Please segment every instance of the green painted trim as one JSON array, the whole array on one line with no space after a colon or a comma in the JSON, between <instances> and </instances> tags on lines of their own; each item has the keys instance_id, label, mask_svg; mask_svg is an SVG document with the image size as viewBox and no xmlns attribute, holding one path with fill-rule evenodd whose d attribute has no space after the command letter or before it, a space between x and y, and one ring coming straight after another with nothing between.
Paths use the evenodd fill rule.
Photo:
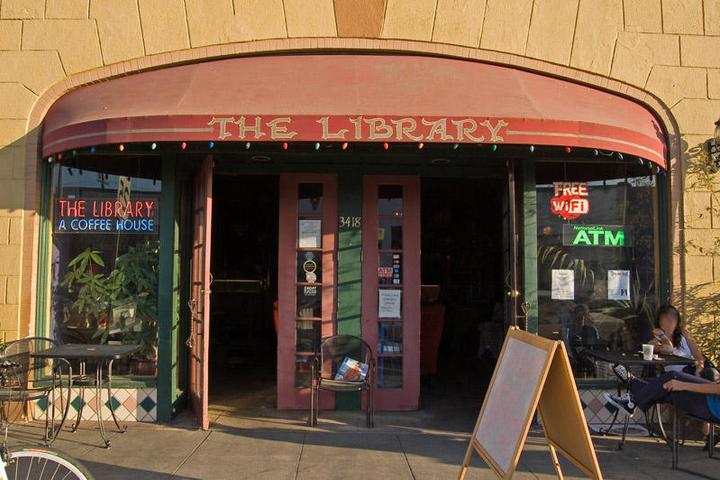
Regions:
<instances>
[{"instance_id":1,"label":"green painted trim","mask_svg":"<svg viewBox=\"0 0 720 480\"><path fill-rule=\"evenodd\" d=\"M520 182L522 209L522 228L523 240L522 245L523 271L523 301L529 304L526 321L528 332L538 333L538 294L537 237L537 201L535 167L535 161L528 160L523 162L520 171Z\"/></svg>"},{"instance_id":2,"label":"green painted trim","mask_svg":"<svg viewBox=\"0 0 720 480\"><path fill-rule=\"evenodd\" d=\"M337 334L361 336L361 286L362 244L361 229L357 228L340 227L338 236L337 257L336 267L337 271ZM338 175L338 217L347 216L362 216L362 193L363 185L362 176L357 172ZM358 410L360 406L360 395L355 392L338 392L336 396L336 408L342 410Z\"/></svg>"},{"instance_id":3,"label":"green painted trim","mask_svg":"<svg viewBox=\"0 0 720 480\"><path fill-rule=\"evenodd\" d=\"M52 192L52 165L41 161L40 172L40 208L38 246L38 262L36 292L36 307L35 336L48 336L48 320L50 289L48 285L50 270L49 260L51 239Z\"/></svg>"},{"instance_id":4,"label":"green painted trim","mask_svg":"<svg viewBox=\"0 0 720 480\"><path fill-rule=\"evenodd\" d=\"M158 422L169 423L172 417L172 405L175 398L174 378L177 365L173 350L173 327L175 317L174 304L174 285L175 281L174 266L174 248L161 248L159 255L158 306L158 355L157 402ZM176 203L176 166L173 157L163 156L161 168L161 185L159 221L161 245L175 245Z\"/></svg>"},{"instance_id":5,"label":"green painted trim","mask_svg":"<svg viewBox=\"0 0 720 480\"><path fill-rule=\"evenodd\" d=\"M656 205L658 228L658 250L657 255L659 266L659 285L657 289L657 295L661 305L669 302L673 286L670 271L670 265L672 261L672 254L670 248L672 241L670 237L671 233L669 228L671 211L670 206L669 194L670 190L670 180L669 175L657 176L657 207Z\"/></svg>"},{"instance_id":6,"label":"green painted trim","mask_svg":"<svg viewBox=\"0 0 720 480\"><path fill-rule=\"evenodd\" d=\"M189 308L187 307L190 296L191 283L192 237L192 199L190 183L192 171L186 164L178 164L177 190L179 205L179 234L180 248L177 254L180 264L179 279L180 283L178 291L179 296L178 313L178 334L182 342L177 353L178 383L176 391L176 397L172 409L173 415L177 415L185 408L187 400L188 364L188 350L183 342L189 337L191 321Z\"/></svg>"}]
</instances>

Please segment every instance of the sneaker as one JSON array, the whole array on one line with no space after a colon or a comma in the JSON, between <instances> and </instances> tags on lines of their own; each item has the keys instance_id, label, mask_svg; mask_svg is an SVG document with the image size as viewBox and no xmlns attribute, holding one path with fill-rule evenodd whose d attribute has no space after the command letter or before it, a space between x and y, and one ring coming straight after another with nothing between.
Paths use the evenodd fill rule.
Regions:
<instances>
[{"instance_id":1,"label":"sneaker","mask_svg":"<svg viewBox=\"0 0 720 480\"><path fill-rule=\"evenodd\" d=\"M616 364L611 367L616 376L622 381L626 383L630 380L630 373L624 365L620 364Z\"/></svg>"},{"instance_id":2,"label":"sneaker","mask_svg":"<svg viewBox=\"0 0 720 480\"><path fill-rule=\"evenodd\" d=\"M633 398L631 394L627 393L619 396L617 395L612 395L604 391L603 396L606 401L617 408L622 413L632 418L636 406Z\"/></svg>"}]
</instances>

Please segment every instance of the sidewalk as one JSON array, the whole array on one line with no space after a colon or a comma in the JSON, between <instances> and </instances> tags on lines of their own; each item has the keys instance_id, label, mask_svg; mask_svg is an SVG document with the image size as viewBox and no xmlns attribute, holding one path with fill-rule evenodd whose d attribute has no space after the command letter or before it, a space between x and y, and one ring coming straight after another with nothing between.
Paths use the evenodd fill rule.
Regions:
<instances>
[{"instance_id":1,"label":"sidewalk","mask_svg":"<svg viewBox=\"0 0 720 480\"><path fill-rule=\"evenodd\" d=\"M130 479L341 479L453 479L457 477L474 420L472 413L465 410L451 411L442 417L422 411L399 414L377 413L375 429L363 428L364 414L357 412L322 412L319 428L312 429L305 426L305 413L255 409L230 415L217 414L208 432L197 430L190 415L181 416L173 425L130 424L126 434L111 433L112 449L102 449L97 424L86 422L77 433L63 432L52 447L80 460L99 480ZM652 439L632 439L622 452L616 451L617 439L610 437L593 437L605 479L694 479L699 478L670 470L670 449ZM530 438L521 458L519 470L514 479L556 479L542 436ZM682 465L720 477L720 463L708 458L698 442L689 442L681 451ZM23 445L40 446L41 427L39 423L16 424L11 427L11 448ZM468 480L496 478L475 454ZM563 461L565 478L583 478L577 469Z\"/></svg>"}]
</instances>

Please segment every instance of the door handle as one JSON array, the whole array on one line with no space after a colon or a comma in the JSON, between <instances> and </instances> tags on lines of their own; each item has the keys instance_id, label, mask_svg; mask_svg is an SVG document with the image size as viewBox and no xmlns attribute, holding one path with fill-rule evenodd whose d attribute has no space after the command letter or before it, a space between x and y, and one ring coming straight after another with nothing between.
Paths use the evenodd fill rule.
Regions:
<instances>
[{"instance_id":1,"label":"door handle","mask_svg":"<svg viewBox=\"0 0 720 480\"><path fill-rule=\"evenodd\" d=\"M192 335L188 337L185 343L188 348L193 349L194 347L194 338Z\"/></svg>"}]
</instances>

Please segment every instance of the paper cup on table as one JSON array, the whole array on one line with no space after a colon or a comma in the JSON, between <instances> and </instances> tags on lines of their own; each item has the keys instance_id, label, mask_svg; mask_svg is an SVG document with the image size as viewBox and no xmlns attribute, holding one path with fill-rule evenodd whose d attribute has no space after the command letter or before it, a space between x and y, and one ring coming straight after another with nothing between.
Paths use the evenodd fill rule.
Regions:
<instances>
[{"instance_id":1,"label":"paper cup on table","mask_svg":"<svg viewBox=\"0 0 720 480\"><path fill-rule=\"evenodd\" d=\"M642 346L643 358L644 360L649 361L653 360L654 356L654 345L650 344L643 344Z\"/></svg>"}]
</instances>

